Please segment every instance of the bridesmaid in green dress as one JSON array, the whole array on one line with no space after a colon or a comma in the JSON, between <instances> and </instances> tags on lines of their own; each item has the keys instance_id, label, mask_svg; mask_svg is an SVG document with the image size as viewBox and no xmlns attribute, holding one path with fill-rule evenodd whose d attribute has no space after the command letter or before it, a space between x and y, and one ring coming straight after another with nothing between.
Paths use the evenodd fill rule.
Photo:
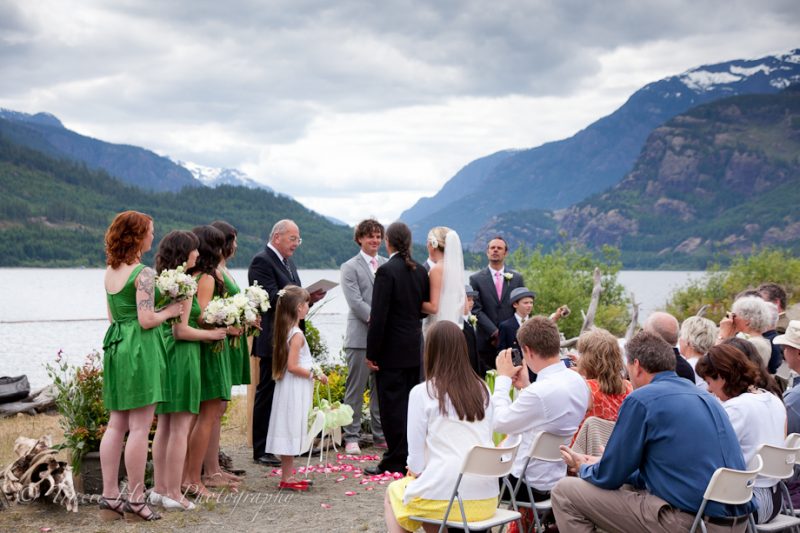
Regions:
<instances>
[{"instance_id":1,"label":"bridesmaid in green dress","mask_svg":"<svg viewBox=\"0 0 800 533\"><path fill-rule=\"evenodd\" d=\"M221 420L229 403L224 401L221 409L220 416L213 427L204 463L204 484L208 487L229 487L234 483L240 482L241 478L222 470L219 461L219 443L221 428ZM229 361L232 385L250 384L250 357L247 339L238 328L229 328L229 338L224 349ZM232 296L241 292L239 287L227 268L227 262L233 258L238 246L236 228L224 221L215 221L210 224L221 231L225 237L225 241L222 251L223 258L218 266L217 274L222 277L227 295Z\"/></svg>"},{"instance_id":2,"label":"bridesmaid in green dress","mask_svg":"<svg viewBox=\"0 0 800 533\"><path fill-rule=\"evenodd\" d=\"M105 234L105 246L108 266L104 279L110 325L103 341L104 355L104 405L110 412L109 423L100 444L100 454L103 479L103 496L100 501L101 518L111 520L125 517L150 521L161 517L144 502L144 476L148 450L148 437L157 402L165 400L165 349L159 326L168 319L180 316L182 311L180 304L172 304L157 312L154 305L154 271L141 263L141 256L151 248L154 237L153 218L135 211L126 211L117 215ZM128 480L128 494L127 501L120 495L118 481L119 463L126 432L128 434L124 457Z\"/></svg>"},{"instance_id":3,"label":"bridesmaid in green dress","mask_svg":"<svg viewBox=\"0 0 800 533\"><path fill-rule=\"evenodd\" d=\"M201 471L215 421L219 419L223 401L229 400L232 386L231 381L229 359L226 352L214 352L210 344L202 343L201 348L200 364L201 376L200 409L189 438L186 465L183 476L183 487L185 492L206 496L212 495L201 480ZM222 251L224 244L224 235L216 228L207 225L194 228L192 232L199 238L199 255L194 267L188 270L190 274L198 276L197 301L202 312L215 296L224 296L226 292L223 280L216 272L222 257ZM201 327L207 327L200 316L198 322Z\"/></svg>"},{"instance_id":4,"label":"bridesmaid in green dress","mask_svg":"<svg viewBox=\"0 0 800 533\"><path fill-rule=\"evenodd\" d=\"M154 486L147 500L153 505L160 505L166 509L191 510L195 506L181 494L181 483L189 433L193 422L200 409L201 383L200 359L201 355L201 342L212 342L226 338L225 328L199 329L198 320L201 312L196 296L181 302L183 312L181 321L173 326L162 324L162 332L167 350L167 378L171 395L157 406L158 424L153 442ZM165 270L174 269L185 263L187 270L193 268L199 255L198 249L199 241L194 233L187 231L171 231L160 241L155 261L156 270L159 274Z\"/></svg>"}]
</instances>

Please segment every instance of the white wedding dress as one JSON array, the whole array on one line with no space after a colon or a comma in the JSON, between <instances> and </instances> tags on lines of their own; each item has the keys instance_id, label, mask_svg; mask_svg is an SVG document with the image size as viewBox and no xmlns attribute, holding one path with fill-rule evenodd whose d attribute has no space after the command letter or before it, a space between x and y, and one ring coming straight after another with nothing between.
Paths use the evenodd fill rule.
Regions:
<instances>
[{"instance_id":1,"label":"white wedding dress","mask_svg":"<svg viewBox=\"0 0 800 533\"><path fill-rule=\"evenodd\" d=\"M452 230L446 234L443 263L442 282L439 299L438 312L426 318L423 325L424 332L435 323L442 320L448 320L462 328L465 303L465 276L463 262L463 253L460 238L456 232Z\"/></svg>"}]
</instances>

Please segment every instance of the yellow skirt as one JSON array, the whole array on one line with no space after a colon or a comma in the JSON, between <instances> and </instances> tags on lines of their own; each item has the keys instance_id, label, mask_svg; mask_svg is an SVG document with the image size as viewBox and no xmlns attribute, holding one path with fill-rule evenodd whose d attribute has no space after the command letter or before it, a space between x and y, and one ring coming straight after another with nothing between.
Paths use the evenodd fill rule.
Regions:
<instances>
[{"instance_id":1,"label":"yellow skirt","mask_svg":"<svg viewBox=\"0 0 800 533\"><path fill-rule=\"evenodd\" d=\"M409 476L395 481L390 484L387 491L394 514L400 526L407 531L416 531L423 523L408 518L411 516L436 519L442 519L447 509L448 500L432 500L415 497L406 505L403 500L407 485L415 479ZM495 497L482 500L463 500L467 521L479 521L491 518L497 511L498 499ZM462 521L462 516L457 500L455 500L448 519Z\"/></svg>"}]
</instances>

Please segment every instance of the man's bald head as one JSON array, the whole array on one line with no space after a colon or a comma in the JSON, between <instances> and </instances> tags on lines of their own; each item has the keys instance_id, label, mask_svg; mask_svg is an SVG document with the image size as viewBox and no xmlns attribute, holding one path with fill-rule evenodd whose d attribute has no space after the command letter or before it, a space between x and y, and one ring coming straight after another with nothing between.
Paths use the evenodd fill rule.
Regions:
<instances>
[{"instance_id":1,"label":"man's bald head","mask_svg":"<svg viewBox=\"0 0 800 533\"><path fill-rule=\"evenodd\" d=\"M656 334L673 347L677 344L679 333L679 321L672 315L665 312L653 312L647 319L643 327L643 330Z\"/></svg>"}]
</instances>

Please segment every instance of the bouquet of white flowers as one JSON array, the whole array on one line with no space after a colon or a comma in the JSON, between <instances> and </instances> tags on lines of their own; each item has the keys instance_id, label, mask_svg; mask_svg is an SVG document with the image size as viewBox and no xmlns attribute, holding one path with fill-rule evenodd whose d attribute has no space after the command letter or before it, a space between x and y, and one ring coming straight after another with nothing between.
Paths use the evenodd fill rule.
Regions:
<instances>
[{"instance_id":1,"label":"bouquet of white flowers","mask_svg":"<svg viewBox=\"0 0 800 533\"><path fill-rule=\"evenodd\" d=\"M168 303L177 302L192 298L197 290L197 284L194 278L185 273L185 269L186 263L175 268L162 271L155 279L155 285L161 293L162 297L159 303L161 307ZM181 319L178 317L168 319L167 323L172 324L176 323Z\"/></svg>"},{"instance_id":2,"label":"bouquet of white flowers","mask_svg":"<svg viewBox=\"0 0 800 533\"><path fill-rule=\"evenodd\" d=\"M217 296L209 302L203 314L203 321L207 324L219 327L229 327L227 326L241 327L241 311L235 300L235 296L231 298L221 298ZM216 352L220 352L224 345L225 339L214 342L212 346L212 351Z\"/></svg>"},{"instance_id":3,"label":"bouquet of white flowers","mask_svg":"<svg viewBox=\"0 0 800 533\"><path fill-rule=\"evenodd\" d=\"M249 302L249 312L245 311L243 318L243 322L247 328L246 335L251 334L256 338L260 333L260 329L256 327L257 322L260 315L267 312L271 307L269 296L266 290L261 287L256 280L253 285L248 287L244 290L244 294L247 298Z\"/></svg>"}]
</instances>

